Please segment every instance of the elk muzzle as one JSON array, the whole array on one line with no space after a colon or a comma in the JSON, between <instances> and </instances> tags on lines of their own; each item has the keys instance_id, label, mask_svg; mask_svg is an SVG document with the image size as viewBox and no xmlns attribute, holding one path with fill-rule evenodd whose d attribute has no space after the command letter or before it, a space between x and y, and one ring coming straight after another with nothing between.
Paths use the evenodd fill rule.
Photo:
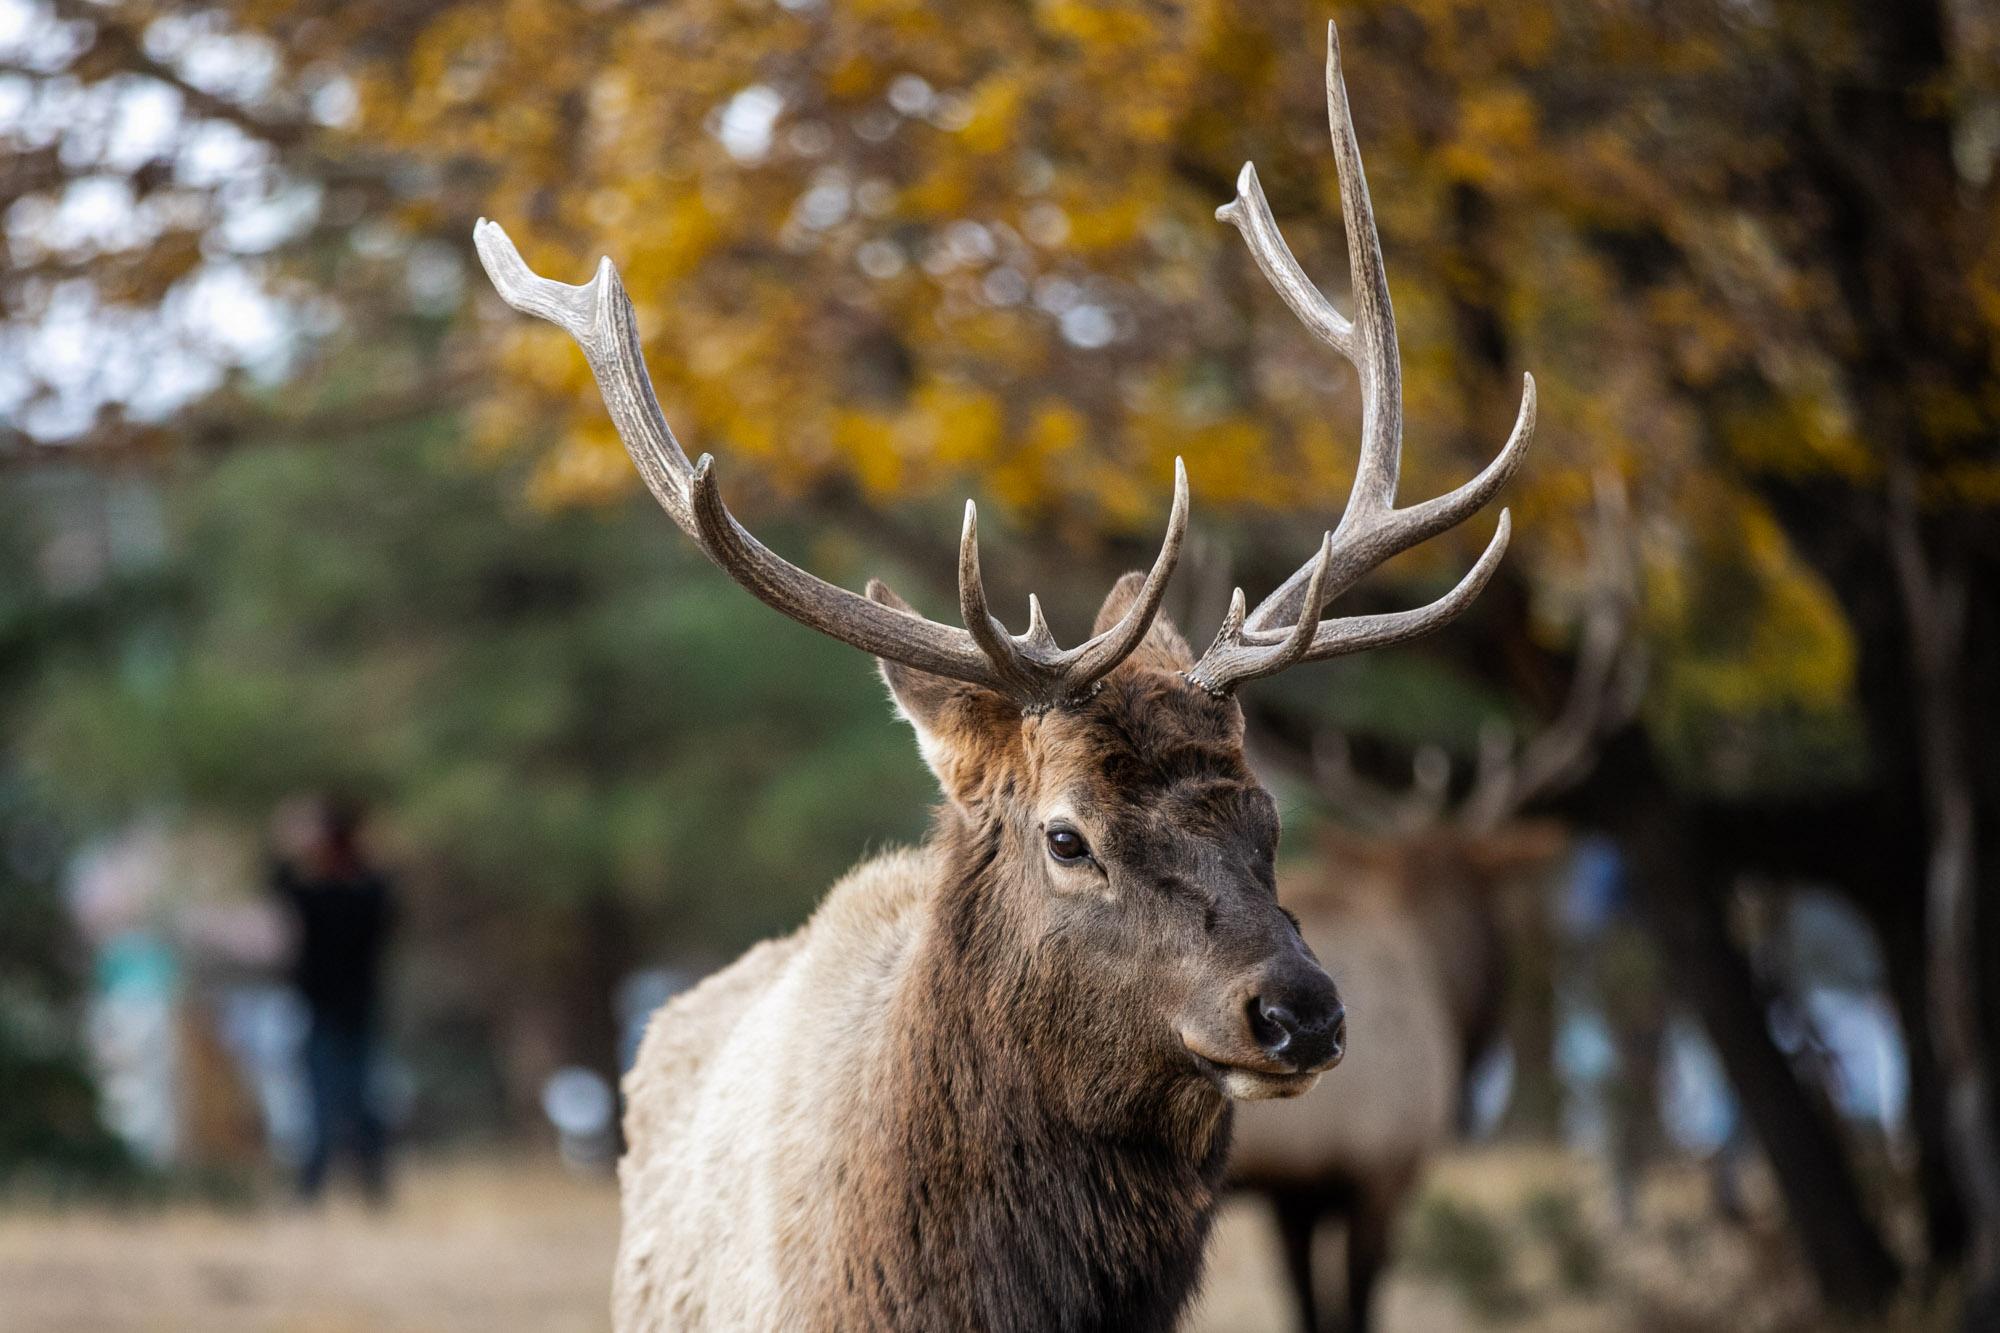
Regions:
<instances>
[{"instance_id":1,"label":"elk muzzle","mask_svg":"<svg viewBox=\"0 0 2000 1333\"><path fill-rule=\"evenodd\" d=\"M1232 1099L1255 1099L1296 1096L1312 1087L1320 1075L1338 1063L1345 1051L1346 1015L1334 981L1302 948L1260 968L1248 986L1235 990L1238 1001L1219 1012L1181 1025L1180 1036L1199 1069Z\"/></svg>"}]
</instances>

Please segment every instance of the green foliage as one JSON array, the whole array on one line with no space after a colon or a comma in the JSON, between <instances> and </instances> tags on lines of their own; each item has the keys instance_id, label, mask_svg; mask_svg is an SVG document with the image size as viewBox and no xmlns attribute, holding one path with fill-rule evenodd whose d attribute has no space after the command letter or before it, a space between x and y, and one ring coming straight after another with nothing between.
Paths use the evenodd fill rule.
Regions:
<instances>
[{"instance_id":1,"label":"green foliage","mask_svg":"<svg viewBox=\"0 0 2000 1333\"><path fill-rule=\"evenodd\" d=\"M122 1142L105 1127L98 1114L98 1092L73 1045L23 1027L17 1010L0 997L0 1083L9 1093L0 1103L0 1194L28 1192L56 1196L124 1189L137 1180L138 1172Z\"/></svg>"},{"instance_id":2,"label":"green foliage","mask_svg":"<svg viewBox=\"0 0 2000 1333\"><path fill-rule=\"evenodd\" d=\"M1446 660L1419 652L1390 650L1342 659L1321 673L1297 673L1277 676L1263 687L1268 700L1315 723L1346 733L1364 734L1404 749L1435 743L1457 756L1469 758L1476 752L1482 725L1499 718L1520 724L1507 696Z\"/></svg>"},{"instance_id":3,"label":"green foliage","mask_svg":"<svg viewBox=\"0 0 2000 1333\"><path fill-rule=\"evenodd\" d=\"M392 835L432 888L496 909L559 912L594 895L614 894L650 925L663 952L720 953L792 921L869 844L918 834L931 786L862 657L778 619L707 568L647 501L557 514L523 508L518 474L469 460L446 427L357 438L339 453L273 444L185 474L169 491L175 582L188 590L185 607L87 659L62 661L36 680L20 746L37 774L75 808L102 823L161 805L255 819L289 791L336 786L370 793L381 801Z\"/></svg>"},{"instance_id":4,"label":"green foliage","mask_svg":"<svg viewBox=\"0 0 2000 1333\"><path fill-rule=\"evenodd\" d=\"M1557 1281L1567 1293L1585 1296L1594 1295L1604 1286L1606 1259L1573 1194L1546 1189L1533 1195L1524 1206L1524 1216L1530 1230L1539 1236L1553 1251Z\"/></svg>"},{"instance_id":5,"label":"green foliage","mask_svg":"<svg viewBox=\"0 0 2000 1333\"><path fill-rule=\"evenodd\" d=\"M30 1191L56 1195L127 1187L136 1180L137 1166L99 1117L97 1091L84 1062L74 997L81 964L57 882L63 840L56 820L17 774L0 765L0 1090L0 1192Z\"/></svg>"},{"instance_id":6,"label":"green foliage","mask_svg":"<svg viewBox=\"0 0 2000 1333\"><path fill-rule=\"evenodd\" d=\"M1401 1259L1416 1271L1449 1284L1472 1309L1484 1317L1497 1320L1522 1314L1526 1301L1514 1274L1515 1252L1503 1225L1477 1205L1434 1194L1424 1197L1407 1225Z\"/></svg>"}]
</instances>

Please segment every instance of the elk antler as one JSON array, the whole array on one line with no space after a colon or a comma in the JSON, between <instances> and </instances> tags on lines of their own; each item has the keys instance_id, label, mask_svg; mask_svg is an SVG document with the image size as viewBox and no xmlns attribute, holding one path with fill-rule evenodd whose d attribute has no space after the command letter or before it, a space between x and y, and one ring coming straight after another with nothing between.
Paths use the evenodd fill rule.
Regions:
<instances>
[{"instance_id":1,"label":"elk antler","mask_svg":"<svg viewBox=\"0 0 2000 1333\"><path fill-rule=\"evenodd\" d=\"M561 326L578 342L594 374L610 416L648 488L675 523L695 540L705 557L755 596L793 620L884 659L1000 692L1028 711L1041 711L1084 695L1139 646L1153 622L1180 550L1188 514L1185 467L1176 459L1173 504L1162 548L1133 605L1115 625L1075 648L1060 649L1031 595L1028 632L1013 636L989 611L978 558L975 506L967 501L959 555L960 605L965 628L940 624L888 603L886 589L871 583L868 597L837 587L787 562L760 543L723 507L708 454L691 464L664 418L644 364L633 306L611 261L604 258L592 282L579 287L536 276L499 225L481 218L475 230L475 243L487 273L508 305Z\"/></svg>"},{"instance_id":2,"label":"elk antler","mask_svg":"<svg viewBox=\"0 0 2000 1333\"><path fill-rule=\"evenodd\" d=\"M1451 777L1451 763L1448 754L1438 745L1428 743L1417 750L1412 763L1412 779L1408 791L1395 791L1360 775L1353 766L1347 735L1330 729L1316 732L1311 739L1311 774L1324 797L1344 816L1370 830L1387 835L1408 837L1438 825L1444 818Z\"/></svg>"},{"instance_id":3,"label":"elk antler","mask_svg":"<svg viewBox=\"0 0 2000 1333\"><path fill-rule=\"evenodd\" d=\"M1637 555L1632 546L1630 504L1623 482L1604 474L1596 478L1594 510L1588 540L1591 581L1568 691L1553 720L1523 740L1499 723L1483 728L1471 787L1455 806L1448 803L1452 775L1450 758L1440 746L1425 745L1416 752L1410 786L1401 792L1360 775L1351 763L1348 736L1331 728L1312 737L1312 775L1322 794L1343 814L1376 831L1397 836L1412 836L1452 824L1471 834L1490 834L1532 802L1571 787L1589 773L1599 743L1632 719L1641 703L1648 662L1636 629L1640 587Z\"/></svg>"},{"instance_id":4,"label":"elk antler","mask_svg":"<svg viewBox=\"0 0 2000 1333\"><path fill-rule=\"evenodd\" d=\"M1352 321L1339 313L1299 267L1277 226L1251 163L1239 174L1237 199L1217 210L1217 217L1240 229L1259 267L1288 306L1316 334L1355 366L1363 395L1362 444L1351 496L1337 528L1323 539L1319 553L1246 616L1239 588L1217 638L1187 678L1218 697L1247 680L1272 674L1298 662L1313 661L1409 640L1451 621L1473 601L1495 570L1509 540L1510 516L1504 508L1488 548L1453 590L1425 607L1387 614L1320 619L1328 603L1390 557L1461 522L1489 500L1518 467L1533 432L1536 409L1534 380L1526 375L1519 416L1505 446L1480 474L1447 494L1399 510L1395 504L1401 448L1402 412L1399 354L1381 250L1341 71L1337 30L1329 22L1326 79L1328 110L1347 237L1355 312Z\"/></svg>"}]
</instances>

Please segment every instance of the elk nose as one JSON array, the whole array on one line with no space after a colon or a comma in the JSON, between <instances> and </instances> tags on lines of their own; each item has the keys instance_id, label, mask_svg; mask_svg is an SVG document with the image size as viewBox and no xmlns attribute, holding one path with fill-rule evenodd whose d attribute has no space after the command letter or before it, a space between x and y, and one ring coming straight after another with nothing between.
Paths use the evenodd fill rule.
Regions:
<instances>
[{"instance_id":1,"label":"elk nose","mask_svg":"<svg viewBox=\"0 0 2000 1333\"><path fill-rule=\"evenodd\" d=\"M1262 995L1252 999L1248 1008L1251 1031L1265 1054L1300 1071L1330 1068L1343 1057L1345 1041L1345 1011L1339 999L1330 994L1326 997L1292 998L1290 1003Z\"/></svg>"}]
</instances>

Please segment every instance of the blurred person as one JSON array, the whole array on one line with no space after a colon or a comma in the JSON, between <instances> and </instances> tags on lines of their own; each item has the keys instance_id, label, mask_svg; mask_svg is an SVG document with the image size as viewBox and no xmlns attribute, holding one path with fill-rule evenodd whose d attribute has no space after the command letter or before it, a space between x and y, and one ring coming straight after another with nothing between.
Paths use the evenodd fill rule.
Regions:
<instances>
[{"instance_id":1,"label":"blurred person","mask_svg":"<svg viewBox=\"0 0 2000 1333\"><path fill-rule=\"evenodd\" d=\"M380 1023L383 964L395 918L395 895L388 878L368 861L362 842L364 811L358 802L337 798L285 804L274 817L272 889L292 919L294 955L293 980L309 1016L304 1063L312 1110L310 1133L297 1184L307 1201L320 1196L336 1150L352 1149L366 1198L379 1205L387 1201L387 1129L372 1087Z\"/></svg>"}]
</instances>

